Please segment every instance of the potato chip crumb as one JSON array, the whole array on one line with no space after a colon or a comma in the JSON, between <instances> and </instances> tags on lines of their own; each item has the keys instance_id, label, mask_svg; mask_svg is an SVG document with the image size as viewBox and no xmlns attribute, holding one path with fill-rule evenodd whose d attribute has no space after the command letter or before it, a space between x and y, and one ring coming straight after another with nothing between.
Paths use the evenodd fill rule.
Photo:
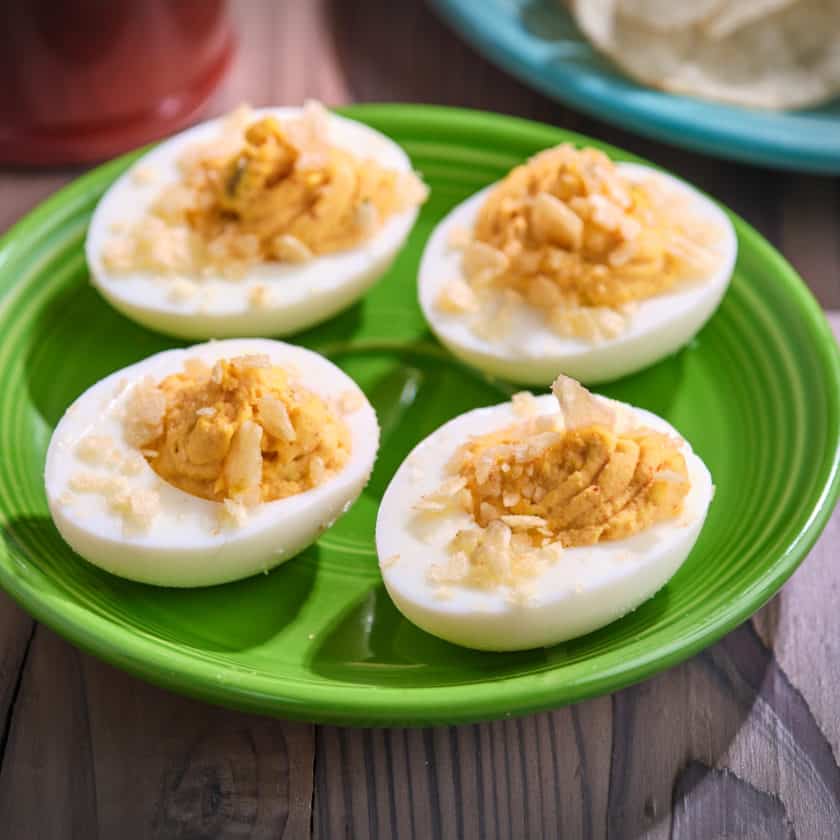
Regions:
<instances>
[{"instance_id":1,"label":"potato chip crumb","mask_svg":"<svg viewBox=\"0 0 840 840\"><path fill-rule=\"evenodd\" d=\"M447 246L449 250L462 250L468 245L471 240L471 235L469 229L463 226L458 225L451 228L447 237Z\"/></svg>"},{"instance_id":2,"label":"potato chip crumb","mask_svg":"<svg viewBox=\"0 0 840 840\"><path fill-rule=\"evenodd\" d=\"M121 272L125 272L131 264L133 253L132 243L125 237L119 236L107 242L103 248L102 255L102 261L104 266L115 273L115 276L119 277Z\"/></svg>"},{"instance_id":3,"label":"potato chip crumb","mask_svg":"<svg viewBox=\"0 0 840 840\"><path fill-rule=\"evenodd\" d=\"M544 527L547 523L543 517L528 515L502 515L500 518L504 523L514 530L521 529L527 529Z\"/></svg>"},{"instance_id":4,"label":"potato chip crumb","mask_svg":"<svg viewBox=\"0 0 840 840\"><path fill-rule=\"evenodd\" d=\"M533 200L531 216L531 226L536 237L543 242L553 243L573 251L578 251L582 248L584 225L583 220L565 202L548 192L540 192Z\"/></svg>"},{"instance_id":5,"label":"potato chip crumb","mask_svg":"<svg viewBox=\"0 0 840 840\"><path fill-rule=\"evenodd\" d=\"M261 283L253 285L248 293L248 298L250 305L256 308L264 308L268 306L270 302L270 290L266 285Z\"/></svg>"},{"instance_id":6,"label":"potato chip crumb","mask_svg":"<svg viewBox=\"0 0 840 840\"><path fill-rule=\"evenodd\" d=\"M124 475L130 476L139 474L145 466L145 461L140 453L133 452L122 458L119 467L121 471Z\"/></svg>"},{"instance_id":7,"label":"potato chip crumb","mask_svg":"<svg viewBox=\"0 0 840 840\"><path fill-rule=\"evenodd\" d=\"M126 485L123 479L113 477L97 473L87 472L73 474L69 481L70 488L76 492L109 495L120 492L126 489Z\"/></svg>"},{"instance_id":8,"label":"potato chip crumb","mask_svg":"<svg viewBox=\"0 0 840 840\"><path fill-rule=\"evenodd\" d=\"M530 604L534 601L535 591L532 587L521 584L520 586L510 589L506 594L505 599L508 604L515 606L526 606Z\"/></svg>"},{"instance_id":9,"label":"potato chip crumb","mask_svg":"<svg viewBox=\"0 0 840 840\"><path fill-rule=\"evenodd\" d=\"M112 438L107 436L88 435L80 439L76 447L76 454L82 460L90 464L104 464L115 454L114 449L114 442Z\"/></svg>"},{"instance_id":10,"label":"potato chip crumb","mask_svg":"<svg viewBox=\"0 0 840 840\"><path fill-rule=\"evenodd\" d=\"M310 461L309 473L313 485L318 485L323 481L326 475L325 463L321 457L316 455Z\"/></svg>"},{"instance_id":11,"label":"potato chip crumb","mask_svg":"<svg viewBox=\"0 0 840 840\"><path fill-rule=\"evenodd\" d=\"M272 255L282 262L286 262L294 264L300 264L309 261L315 256L308 246L295 236L288 234L282 234L274 239L272 243Z\"/></svg>"},{"instance_id":12,"label":"potato chip crumb","mask_svg":"<svg viewBox=\"0 0 840 840\"><path fill-rule=\"evenodd\" d=\"M363 235L368 236L375 231L379 224L379 216L376 207L368 200L362 200L354 209L354 221L357 227L362 231Z\"/></svg>"},{"instance_id":13,"label":"potato chip crumb","mask_svg":"<svg viewBox=\"0 0 840 840\"><path fill-rule=\"evenodd\" d=\"M471 313L477 311L479 307L478 298L470 285L460 278L453 278L446 282L437 298L436 305L442 312L453 314Z\"/></svg>"},{"instance_id":14,"label":"potato chip crumb","mask_svg":"<svg viewBox=\"0 0 840 840\"><path fill-rule=\"evenodd\" d=\"M382 560L381 564L382 568L389 568L395 565L400 559L400 554L394 554Z\"/></svg>"},{"instance_id":15,"label":"potato chip crumb","mask_svg":"<svg viewBox=\"0 0 840 840\"><path fill-rule=\"evenodd\" d=\"M194 282L184 278L174 278L168 286L167 296L170 301L177 303L185 302L194 298L199 289L198 285Z\"/></svg>"},{"instance_id":16,"label":"potato chip crumb","mask_svg":"<svg viewBox=\"0 0 840 840\"><path fill-rule=\"evenodd\" d=\"M459 502L459 493L466 485L466 480L460 476L452 476L444 481L442 485L433 493L425 494L414 506L415 510L433 513L441 513L457 506Z\"/></svg>"},{"instance_id":17,"label":"potato chip crumb","mask_svg":"<svg viewBox=\"0 0 840 840\"><path fill-rule=\"evenodd\" d=\"M142 165L134 168L131 175L131 178L134 184L138 186L147 186L153 184L157 179L157 172L151 167L147 165L143 166Z\"/></svg>"},{"instance_id":18,"label":"potato chip crumb","mask_svg":"<svg viewBox=\"0 0 840 840\"><path fill-rule=\"evenodd\" d=\"M166 408L166 397L150 377L146 377L135 385L126 403L125 414L123 421L123 431L126 442L133 446L140 448L146 443L154 440L162 434L163 428L163 420Z\"/></svg>"},{"instance_id":19,"label":"potato chip crumb","mask_svg":"<svg viewBox=\"0 0 840 840\"><path fill-rule=\"evenodd\" d=\"M191 357L185 361L183 367L186 374L199 382L207 381L210 377L211 373L211 368L202 360L196 357Z\"/></svg>"},{"instance_id":20,"label":"potato chip crumb","mask_svg":"<svg viewBox=\"0 0 840 840\"><path fill-rule=\"evenodd\" d=\"M156 491L148 489L141 489L137 490L122 491L114 495L110 500L111 508L122 515L125 525L138 530L147 530L158 513L160 506L160 497Z\"/></svg>"},{"instance_id":21,"label":"potato chip crumb","mask_svg":"<svg viewBox=\"0 0 840 840\"><path fill-rule=\"evenodd\" d=\"M268 354L248 354L241 356L230 358L230 364L235 367L245 370L252 368L268 368L272 365Z\"/></svg>"},{"instance_id":22,"label":"potato chip crumb","mask_svg":"<svg viewBox=\"0 0 840 840\"><path fill-rule=\"evenodd\" d=\"M106 501L110 510L121 515L124 523L127 527L142 530L146 530L159 510L159 496L156 491L145 489L132 489L124 478L92 473L79 473L72 476L69 483L70 488L76 492L102 495Z\"/></svg>"},{"instance_id":23,"label":"potato chip crumb","mask_svg":"<svg viewBox=\"0 0 840 840\"><path fill-rule=\"evenodd\" d=\"M261 489L263 458L261 448L263 430L260 425L250 420L245 420L236 431L232 438L227 458L224 467L225 477L233 498L249 507L255 506L262 500Z\"/></svg>"},{"instance_id":24,"label":"potato chip crumb","mask_svg":"<svg viewBox=\"0 0 840 840\"><path fill-rule=\"evenodd\" d=\"M351 389L343 391L339 398L339 409L344 414L349 414L354 413L360 409L365 404L365 399L361 392Z\"/></svg>"},{"instance_id":25,"label":"potato chip crumb","mask_svg":"<svg viewBox=\"0 0 840 840\"><path fill-rule=\"evenodd\" d=\"M524 418L534 417L537 413L538 407L538 402L533 393L526 391L514 393L511 399L514 413L518 416Z\"/></svg>"},{"instance_id":26,"label":"potato chip crumb","mask_svg":"<svg viewBox=\"0 0 840 840\"><path fill-rule=\"evenodd\" d=\"M565 426L569 429L593 425L601 425L609 429L614 429L616 421L616 412L602 400L593 395L577 381L569 377L561 375L552 383L552 391L559 404Z\"/></svg>"},{"instance_id":27,"label":"potato chip crumb","mask_svg":"<svg viewBox=\"0 0 840 840\"><path fill-rule=\"evenodd\" d=\"M273 395L269 393L258 398L259 419L264 429L274 436L291 442L296 440L297 435L284 402Z\"/></svg>"},{"instance_id":28,"label":"potato chip crumb","mask_svg":"<svg viewBox=\"0 0 840 840\"><path fill-rule=\"evenodd\" d=\"M219 510L221 523L238 527L242 527L246 522L248 518L248 509L241 501L225 498Z\"/></svg>"},{"instance_id":29,"label":"potato chip crumb","mask_svg":"<svg viewBox=\"0 0 840 840\"><path fill-rule=\"evenodd\" d=\"M473 240L463 249L462 264L462 270L468 279L481 285L487 285L507 269L509 261L504 252L479 240Z\"/></svg>"}]
</instances>

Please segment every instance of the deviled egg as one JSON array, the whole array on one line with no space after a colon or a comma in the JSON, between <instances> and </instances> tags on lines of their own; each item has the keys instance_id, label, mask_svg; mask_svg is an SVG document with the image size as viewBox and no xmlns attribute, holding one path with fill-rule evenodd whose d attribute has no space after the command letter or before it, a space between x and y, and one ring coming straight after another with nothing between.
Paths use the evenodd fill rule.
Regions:
<instances>
[{"instance_id":1,"label":"deviled egg","mask_svg":"<svg viewBox=\"0 0 840 840\"><path fill-rule=\"evenodd\" d=\"M561 372L587 383L607 381L634 372L672 353L690 341L717 308L727 288L736 258L737 240L730 220L716 204L682 181L638 163L614 163L599 150L562 145L542 152L455 208L436 228L426 246L418 277L420 305L433 332L457 357L490 374L521 383L547 385Z\"/></svg>"},{"instance_id":2,"label":"deviled egg","mask_svg":"<svg viewBox=\"0 0 840 840\"><path fill-rule=\"evenodd\" d=\"M384 494L377 518L376 543L384 584L403 616L431 634L460 645L490 651L516 650L550 645L593 631L632 611L666 584L689 554L701 530L714 492L711 477L703 462L672 426L651 412L590 394L575 381L561 376L554 384L554 394L537 397L525 392L500 405L472 410L450 421L421 442L400 467Z\"/></svg>"},{"instance_id":3,"label":"deviled egg","mask_svg":"<svg viewBox=\"0 0 840 840\"><path fill-rule=\"evenodd\" d=\"M306 349L270 340L244 339L215 342L159 353L111 375L89 388L71 405L55 429L47 452L45 482L50 512L61 535L80 556L118 576L153 584L184 587L223 583L270 569L306 548L353 504L367 482L377 453L379 432L375 413L357 385L330 361Z\"/></svg>"},{"instance_id":4,"label":"deviled egg","mask_svg":"<svg viewBox=\"0 0 840 840\"><path fill-rule=\"evenodd\" d=\"M406 153L390 139L366 125L329 113L315 102L301 108L240 108L226 118L205 122L170 139L139 159L105 194L96 209L87 234L86 252L92 283L112 305L128 317L152 329L184 338L285 335L325 320L353 303L386 271L411 230L427 188L413 172Z\"/></svg>"}]
</instances>

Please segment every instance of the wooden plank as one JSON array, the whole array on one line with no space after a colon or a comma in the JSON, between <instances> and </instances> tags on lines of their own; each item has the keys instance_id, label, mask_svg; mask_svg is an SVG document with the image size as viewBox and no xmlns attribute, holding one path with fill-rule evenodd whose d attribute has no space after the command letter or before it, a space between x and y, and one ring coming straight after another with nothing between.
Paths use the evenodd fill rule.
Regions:
<instances>
[{"instance_id":1,"label":"wooden plank","mask_svg":"<svg viewBox=\"0 0 840 840\"><path fill-rule=\"evenodd\" d=\"M74 836L96 838L100 835L96 812L97 795L91 756L89 721L77 651L39 626L33 639L18 697L13 710L10 733L0 772L0 823L11 837L65 837Z\"/></svg>"},{"instance_id":2,"label":"wooden plank","mask_svg":"<svg viewBox=\"0 0 840 840\"><path fill-rule=\"evenodd\" d=\"M349 95L334 49L329 26L329 3L325 0L249 0L249 3L231 3L231 11L239 38L239 50L229 76L208 105L208 115L225 113L245 101L253 106L272 105L299 105L309 98L316 98L330 105L337 105L349 101Z\"/></svg>"},{"instance_id":3,"label":"wooden plank","mask_svg":"<svg viewBox=\"0 0 840 840\"><path fill-rule=\"evenodd\" d=\"M11 728L12 711L18 695L23 667L28 653L35 628L35 621L28 615L4 592L0 591L0 761L4 753Z\"/></svg>"},{"instance_id":4,"label":"wooden plank","mask_svg":"<svg viewBox=\"0 0 840 840\"><path fill-rule=\"evenodd\" d=\"M0 233L5 232L9 227L37 205L83 172L82 167L74 170L69 169L53 170L0 171Z\"/></svg>"},{"instance_id":5,"label":"wooden plank","mask_svg":"<svg viewBox=\"0 0 840 840\"><path fill-rule=\"evenodd\" d=\"M320 730L317 747L314 828L316 837L377 837L387 830L389 837L645 837L776 836L829 837L840 822L840 772L830 743L798 689L777 663L749 622L703 654L651 680L614 695L541 715L474 726L417 730ZM827 659L825 672L836 673L840 659Z\"/></svg>"},{"instance_id":6,"label":"wooden plank","mask_svg":"<svg viewBox=\"0 0 840 840\"><path fill-rule=\"evenodd\" d=\"M840 215L840 179L797 174L786 176L780 203L782 220L781 233L781 248L787 257L799 271L823 306L829 308L840 308L840 241L837 236L838 222Z\"/></svg>"},{"instance_id":7,"label":"wooden plank","mask_svg":"<svg viewBox=\"0 0 840 840\"><path fill-rule=\"evenodd\" d=\"M42 626L36 633L13 714L11 732L0 772L0 821L6 837L103 837L140 838L203 837L298 838L309 834L313 776L314 735L313 727L234 712L184 698L143 683L76 650Z\"/></svg>"}]
</instances>

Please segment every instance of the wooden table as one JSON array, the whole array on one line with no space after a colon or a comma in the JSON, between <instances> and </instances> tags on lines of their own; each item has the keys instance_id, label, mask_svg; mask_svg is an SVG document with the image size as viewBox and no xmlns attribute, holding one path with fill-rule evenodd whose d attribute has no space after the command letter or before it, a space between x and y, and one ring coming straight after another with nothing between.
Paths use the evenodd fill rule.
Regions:
<instances>
[{"instance_id":1,"label":"wooden table","mask_svg":"<svg viewBox=\"0 0 840 840\"><path fill-rule=\"evenodd\" d=\"M827 838L840 836L840 618L840 566L833 560L840 544L840 516L836 512L821 540L784 590L748 622L693 659L638 686L569 708L516 720L450 728L355 730L290 723L215 708L151 687L80 652L31 619L0 593L0 836L11 838L164 838L437 837ZM296 103L313 96L332 104L356 100L439 102L519 114L588 133L640 153L690 179L746 217L795 264L825 308L840 308L840 179L784 173L721 162L650 142L566 110L498 72L443 27L421 1L240 0L233 5L241 36L240 57L209 110L217 114L246 99L254 105ZM0 230L78 173L0 171ZM840 334L840 313L832 314L833 327Z\"/></svg>"}]
</instances>

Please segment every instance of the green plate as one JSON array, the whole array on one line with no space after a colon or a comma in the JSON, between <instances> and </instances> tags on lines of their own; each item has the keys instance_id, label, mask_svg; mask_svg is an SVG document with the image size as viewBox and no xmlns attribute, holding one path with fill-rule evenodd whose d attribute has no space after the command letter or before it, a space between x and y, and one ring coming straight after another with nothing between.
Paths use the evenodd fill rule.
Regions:
<instances>
[{"instance_id":1,"label":"green plate","mask_svg":"<svg viewBox=\"0 0 840 840\"><path fill-rule=\"evenodd\" d=\"M316 721L361 724L409 724L459 722L539 710L619 688L678 662L715 640L759 608L797 567L824 525L838 494L839 364L837 346L817 305L789 265L750 226L735 218L741 251L733 284L719 311L690 347L651 369L602 389L604 393L658 412L683 432L711 469L718 491L698 545L678 574L658 596L624 619L583 638L554 647L515 654L477 653L441 642L408 624L392 606L380 581L372 539L378 499L398 463L419 440L456 413L502 400L510 389L463 369L432 340L415 302L415 272L424 242L432 227L450 208L536 150L565 140L594 142L547 126L488 114L419 106L360 106L345 112L389 134L405 147L433 190L413 235L391 271L363 301L327 324L300 335L298 341L329 356L360 383L377 409L383 431L381 453L369 487L349 514L303 555L265 576L215 588L187 591L159 589L115 578L83 562L64 544L48 516L42 481L45 451L52 429L68 404L95 380L176 342L137 327L111 309L88 284L82 246L86 225L98 197L135 157L121 158L87 175L43 204L0 240L0 582L33 615L81 647L143 678L201 698L250 710ZM615 158L630 159L625 153L603 146Z\"/></svg>"}]
</instances>

